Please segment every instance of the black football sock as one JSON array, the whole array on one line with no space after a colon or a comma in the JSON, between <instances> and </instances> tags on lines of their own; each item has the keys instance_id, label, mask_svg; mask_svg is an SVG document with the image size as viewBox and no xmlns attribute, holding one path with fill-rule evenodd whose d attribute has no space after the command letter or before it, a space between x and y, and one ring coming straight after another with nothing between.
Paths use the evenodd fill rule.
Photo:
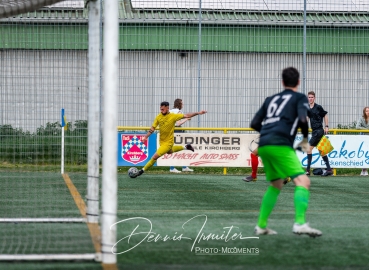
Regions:
<instances>
[{"instance_id":1,"label":"black football sock","mask_svg":"<svg viewBox=\"0 0 369 270\"><path fill-rule=\"evenodd\" d=\"M307 171L311 171L310 170L312 159L312 154L307 154Z\"/></svg>"},{"instance_id":2,"label":"black football sock","mask_svg":"<svg viewBox=\"0 0 369 270\"><path fill-rule=\"evenodd\" d=\"M331 169L328 158L327 156L323 156L322 158L324 161L326 165L327 169L327 170L331 170Z\"/></svg>"}]
</instances>

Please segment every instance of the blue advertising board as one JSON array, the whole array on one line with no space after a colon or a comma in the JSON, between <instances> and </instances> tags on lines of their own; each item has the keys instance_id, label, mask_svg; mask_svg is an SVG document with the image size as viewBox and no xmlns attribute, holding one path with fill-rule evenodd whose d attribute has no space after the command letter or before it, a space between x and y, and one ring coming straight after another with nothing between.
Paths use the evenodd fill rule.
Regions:
<instances>
[{"instance_id":1,"label":"blue advertising board","mask_svg":"<svg viewBox=\"0 0 369 270\"><path fill-rule=\"evenodd\" d=\"M144 166L151 158L157 149L157 134L155 133L152 134L147 141L143 142L142 143L142 139L146 133L134 133L118 132L118 166Z\"/></svg>"},{"instance_id":2,"label":"blue advertising board","mask_svg":"<svg viewBox=\"0 0 369 270\"><path fill-rule=\"evenodd\" d=\"M333 168L369 168L369 135L327 135L334 149L327 155L329 160L330 166ZM326 166L325 162L316 148L315 147L312 153L312 157L311 168L325 168ZM303 167L307 167L307 154L296 150L296 153ZM302 141L302 135L298 135L295 139L295 145Z\"/></svg>"}]
</instances>

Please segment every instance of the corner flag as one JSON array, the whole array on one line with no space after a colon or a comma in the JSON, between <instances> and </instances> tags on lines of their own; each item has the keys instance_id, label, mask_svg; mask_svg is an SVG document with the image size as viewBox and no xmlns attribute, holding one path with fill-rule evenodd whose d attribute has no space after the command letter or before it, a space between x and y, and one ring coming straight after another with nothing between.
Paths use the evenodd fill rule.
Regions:
<instances>
[{"instance_id":1,"label":"corner flag","mask_svg":"<svg viewBox=\"0 0 369 270\"><path fill-rule=\"evenodd\" d=\"M67 126L68 122L67 123L66 116L64 114L64 108L62 108L61 111L61 127L64 127L64 130L67 130Z\"/></svg>"}]
</instances>

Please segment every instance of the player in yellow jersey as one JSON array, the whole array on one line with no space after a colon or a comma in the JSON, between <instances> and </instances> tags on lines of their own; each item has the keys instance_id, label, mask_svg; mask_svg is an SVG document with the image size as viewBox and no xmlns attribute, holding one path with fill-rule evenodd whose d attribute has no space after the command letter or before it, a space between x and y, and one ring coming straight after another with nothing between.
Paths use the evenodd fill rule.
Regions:
<instances>
[{"instance_id":1,"label":"player in yellow jersey","mask_svg":"<svg viewBox=\"0 0 369 270\"><path fill-rule=\"evenodd\" d=\"M191 118L197 115L201 115L207 113L207 111L203 110L199 112L188 113L184 114L180 113L176 114L170 112L169 103L165 101L160 103L160 109L161 113L157 115L150 129L147 133L142 140L143 142L147 140L149 136L153 133L158 126L159 126L160 135L159 140L160 145L156 152L151 159L142 169L137 172L137 176L141 175L147 170L154 165L157 159L165 154L172 154L170 153L181 151L186 149L187 150L194 151L194 148L189 144L182 146L178 145L174 146L174 130L176 122L184 118Z\"/></svg>"}]
</instances>

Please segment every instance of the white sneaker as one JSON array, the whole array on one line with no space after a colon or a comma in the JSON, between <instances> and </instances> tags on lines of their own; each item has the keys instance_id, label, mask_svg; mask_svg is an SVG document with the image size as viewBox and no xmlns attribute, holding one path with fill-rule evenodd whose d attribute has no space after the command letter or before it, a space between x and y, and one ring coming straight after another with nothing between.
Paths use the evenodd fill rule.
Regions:
<instances>
[{"instance_id":1,"label":"white sneaker","mask_svg":"<svg viewBox=\"0 0 369 270\"><path fill-rule=\"evenodd\" d=\"M363 169L361 172L360 176L365 176L365 172L368 173Z\"/></svg>"},{"instance_id":2,"label":"white sneaker","mask_svg":"<svg viewBox=\"0 0 369 270\"><path fill-rule=\"evenodd\" d=\"M170 169L170 172L173 173L181 173L181 171L180 171L175 168L174 169Z\"/></svg>"},{"instance_id":3,"label":"white sneaker","mask_svg":"<svg viewBox=\"0 0 369 270\"><path fill-rule=\"evenodd\" d=\"M256 226L254 230L255 235L275 235L278 233L275 231L267 228L263 229L258 226Z\"/></svg>"},{"instance_id":4,"label":"white sneaker","mask_svg":"<svg viewBox=\"0 0 369 270\"><path fill-rule=\"evenodd\" d=\"M188 168L190 167L188 167L182 168L182 171L185 172L192 172L195 170Z\"/></svg>"},{"instance_id":5,"label":"white sneaker","mask_svg":"<svg viewBox=\"0 0 369 270\"><path fill-rule=\"evenodd\" d=\"M317 237L322 235L322 232L316 229L310 227L309 224L309 223L302 224L302 225L295 223L293 226L293 233L301 235L302 234L306 234L310 236L311 237Z\"/></svg>"},{"instance_id":6,"label":"white sneaker","mask_svg":"<svg viewBox=\"0 0 369 270\"><path fill-rule=\"evenodd\" d=\"M364 174L364 176L368 176L368 171L369 170L365 169Z\"/></svg>"}]
</instances>

